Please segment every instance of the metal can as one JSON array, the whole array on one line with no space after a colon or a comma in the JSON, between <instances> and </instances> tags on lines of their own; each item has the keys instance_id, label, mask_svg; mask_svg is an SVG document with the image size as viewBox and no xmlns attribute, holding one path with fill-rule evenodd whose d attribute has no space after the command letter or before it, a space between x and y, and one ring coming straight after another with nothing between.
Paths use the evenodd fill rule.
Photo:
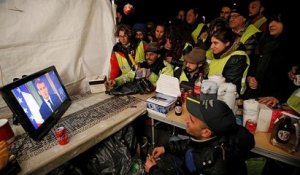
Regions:
<instances>
[{"instance_id":1,"label":"metal can","mask_svg":"<svg viewBox=\"0 0 300 175\"><path fill-rule=\"evenodd\" d=\"M257 122L254 120L249 119L249 120L246 121L245 127L253 134L255 133L257 125Z\"/></svg>"},{"instance_id":2,"label":"metal can","mask_svg":"<svg viewBox=\"0 0 300 175\"><path fill-rule=\"evenodd\" d=\"M58 142L60 145L64 145L68 143L69 141L67 132L66 127L65 129L62 125L61 127L58 127L55 132L55 137Z\"/></svg>"}]
</instances>

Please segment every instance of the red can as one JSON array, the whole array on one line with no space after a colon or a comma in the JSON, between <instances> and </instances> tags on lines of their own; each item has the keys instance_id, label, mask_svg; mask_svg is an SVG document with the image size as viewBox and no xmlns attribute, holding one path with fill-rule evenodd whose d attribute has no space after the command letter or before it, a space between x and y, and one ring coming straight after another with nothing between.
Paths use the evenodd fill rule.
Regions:
<instances>
[{"instance_id":1,"label":"red can","mask_svg":"<svg viewBox=\"0 0 300 175\"><path fill-rule=\"evenodd\" d=\"M64 145L68 143L69 141L67 131L63 126L56 129L58 130L55 131L55 135L56 139L60 145Z\"/></svg>"},{"instance_id":2,"label":"red can","mask_svg":"<svg viewBox=\"0 0 300 175\"><path fill-rule=\"evenodd\" d=\"M253 134L255 133L257 125L256 121L250 119L246 121L245 127Z\"/></svg>"}]
</instances>

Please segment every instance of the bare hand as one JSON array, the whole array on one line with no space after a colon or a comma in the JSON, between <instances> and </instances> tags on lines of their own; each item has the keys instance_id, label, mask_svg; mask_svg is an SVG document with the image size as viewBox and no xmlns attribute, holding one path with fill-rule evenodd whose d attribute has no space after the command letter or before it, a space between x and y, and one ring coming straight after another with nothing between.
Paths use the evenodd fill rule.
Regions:
<instances>
[{"instance_id":1,"label":"bare hand","mask_svg":"<svg viewBox=\"0 0 300 175\"><path fill-rule=\"evenodd\" d=\"M162 154L165 153L165 150L163 146L159 147L155 147L152 152L152 157L157 158Z\"/></svg>"},{"instance_id":2,"label":"bare hand","mask_svg":"<svg viewBox=\"0 0 300 175\"><path fill-rule=\"evenodd\" d=\"M1 170L7 165L9 158L9 154L8 145L6 141L0 141L0 170Z\"/></svg>"},{"instance_id":3,"label":"bare hand","mask_svg":"<svg viewBox=\"0 0 300 175\"><path fill-rule=\"evenodd\" d=\"M105 82L105 86L107 90L109 90L113 88L116 84L116 81L114 80L109 80Z\"/></svg>"},{"instance_id":4,"label":"bare hand","mask_svg":"<svg viewBox=\"0 0 300 175\"><path fill-rule=\"evenodd\" d=\"M279 100L274 97L270 96L271 97L260 97L258 101L258 102L266 105L271 107L275 107L279 102Z\"/></svg>"},{"instance_id":5,"label":"bare hand","mask_svg":"<svg viewBox=\"0 0 300 175\"><path fill-rule=\"evenodd\" d=\"M248 77L247 78L248 84L251 89L257 89L258 83L255 77L250 76Z\"/></svg>"},{"instance_id":6,"label":"bare hand","mask_svg":"<svg viewBox=\"0 0 300 175\"><path fill-rule=\"evenodd\" d=\"M149 155L148 155L146 159L146 161L144 167L146 172L149 173L150 168L155 165L156 165L156 163L155 158Z\"/></svg>"}]
</instances>

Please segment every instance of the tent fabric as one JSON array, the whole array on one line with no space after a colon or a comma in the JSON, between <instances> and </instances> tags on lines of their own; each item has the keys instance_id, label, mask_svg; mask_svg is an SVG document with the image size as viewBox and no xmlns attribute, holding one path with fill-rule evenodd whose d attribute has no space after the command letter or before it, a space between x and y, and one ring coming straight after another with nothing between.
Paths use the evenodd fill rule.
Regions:
<instances>
[{"instance_id":1,"label":"tent fabric","mask_svg":"<svg viewBox=\"0 0 300 175\"><path fill-rule=\"evenodd\" d=\"M13 78L19 78L23 75L29 75L52 65L55 66L64 84L71 95L77 93L83 93L89 90L87 81L89 76L96 75L108 75L109 61L112 48L116 40L113 34L115 27L113 15L113 9L110 0L38 0L21 0L0 0L0 82L0 86L12 82ZM3 105L3 100L1 99L0 106Z\"/></svg>"}]
</instances>

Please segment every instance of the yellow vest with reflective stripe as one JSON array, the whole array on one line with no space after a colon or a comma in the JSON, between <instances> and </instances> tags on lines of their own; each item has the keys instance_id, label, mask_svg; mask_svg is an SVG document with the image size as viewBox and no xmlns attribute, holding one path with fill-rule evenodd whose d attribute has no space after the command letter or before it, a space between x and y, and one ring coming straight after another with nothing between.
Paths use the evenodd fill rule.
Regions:
<instances>
[{"instance_id":1,"label":"yellow vest with reflective stripe","mask_svg":"<svg viewBox=\"0 0 300 175\"><path fill-rule=\"evenodd\" d=\"M251 36L258 32L259 32L261 31L252 24L250 24L247 28L245 32L243 33L241 37L240 42L244 44Z\"/></svg>"},{"instance_id":2,"label":"yellow vest with reflective stripe","mask_svg":"<svg viewBox=\"0 0 300 175\"><path fill-rule=\"evenodd\" d=\"M256 21L253 25L258 28L256 29L259 29L263 23L264 24L267 20L267 18L263 16L264 17L262 17Z\"/></svg>"},{"instance_id":3,"label":"yellow vest with reflective stripe","mask_svg":"<svg viewBox=\"0 0 300 175\"><path fill-rule=\"evenodd\" d=\"M127 82L133 81L134 77L135 77L135 73L130 66L126 58L126 57L123 56L117 52L115 52L116 57L118 62L119 67L122 73L123 74L116 78L115 79L115 80L117 84L117 86L124 84Z\"/></svg>"},{"instance_id":4,"label":"yellow vest with reflective stripe","mask_svg":"<svg viewBox=\"0 0 300 175\"><path fill-rule=\"evenodd\" d=\"M206 60L209 65L214 58L213 52L211 48L209 48L206 52Z\"/></svg>"},{"instance_id":5,"label":"yellow vest with reflective stripe","mask_svg":"<svg viewBox=\"0 0 300 175\"><path fill-rule=\"evenodd\" d=\"M186 42L183 49L184 50L189 46L191 46L193 49L193 45L188 42ZM180 60L183 61L184 61L184 57L182 53Z\"/></svg>"},{"instance_id":6,"label":"yellow vest with reflective stripe","mask_svg":"<svg viewBox=\"0 0 300 175\"><path fill-rule=\"evenodd\" d=\"M180 83L184 81L189 82L189 80L184 71L182 70L181 74L179 78Z\"/></svg>"},{"instance_id":7,"label":"yellow vest with reflective stripe","mask_svg":"<svg viewBox=\"0 0 300 175\"><path fill-rule=\"evenodd\" d=\"M200 23L192 33L191 35L194 41L195 44L197 42L197 38L199 35L204 25L203 23Z\"/></svg>"},{"instance_id":8,"label":"yellow vest with reflective stripe","mask_svg":"<svg viewBox=\"0 0 300 175\"><path fill-rule=\"evenodd\" d=\"M161 71L160 69L159 75L158 75L153 72L152 71L149 77L149 81L153 84L151 85L156 86L157 81L160 75L162 74L172 76L174 75L174 72L172 67L171 64L170 64L164 60L163 62L165 66Z\"/></svg>"},{"instance_id":9,"label":"yellow vest with reflective stripe","mask_svg":"<svg viewBox=\"0 0 300 175\"><path fill-rule=\"evenodd\" d=\"M145 61L145 55L144 46L144 42L142 41L140 41L136 49L135 56L135 62L137 63L141 63Z\"/></svg>"},{"instance_id":10,"label":"yellow vest with reflective stripe","mask_svg":"<svg viewBox=\"0 0 300 175\"><path fill-rule=\"evenodd\" d=\"M247 68L245 70L243 74L243 76L241 82L241 87L240 94L244 94L244 93L246 89L246 78L248 71L249 66L250 64L250 60L248 56L245 51L238 50L233 52L229 55L225 57L218 59L213 59L209 65L209 72L208 77L213 75L216 74L222 75L223 71L224 68L227 62L230 58L231 56L236 55L245 55L246 57Z\"/></svg>"}]
</instances>

